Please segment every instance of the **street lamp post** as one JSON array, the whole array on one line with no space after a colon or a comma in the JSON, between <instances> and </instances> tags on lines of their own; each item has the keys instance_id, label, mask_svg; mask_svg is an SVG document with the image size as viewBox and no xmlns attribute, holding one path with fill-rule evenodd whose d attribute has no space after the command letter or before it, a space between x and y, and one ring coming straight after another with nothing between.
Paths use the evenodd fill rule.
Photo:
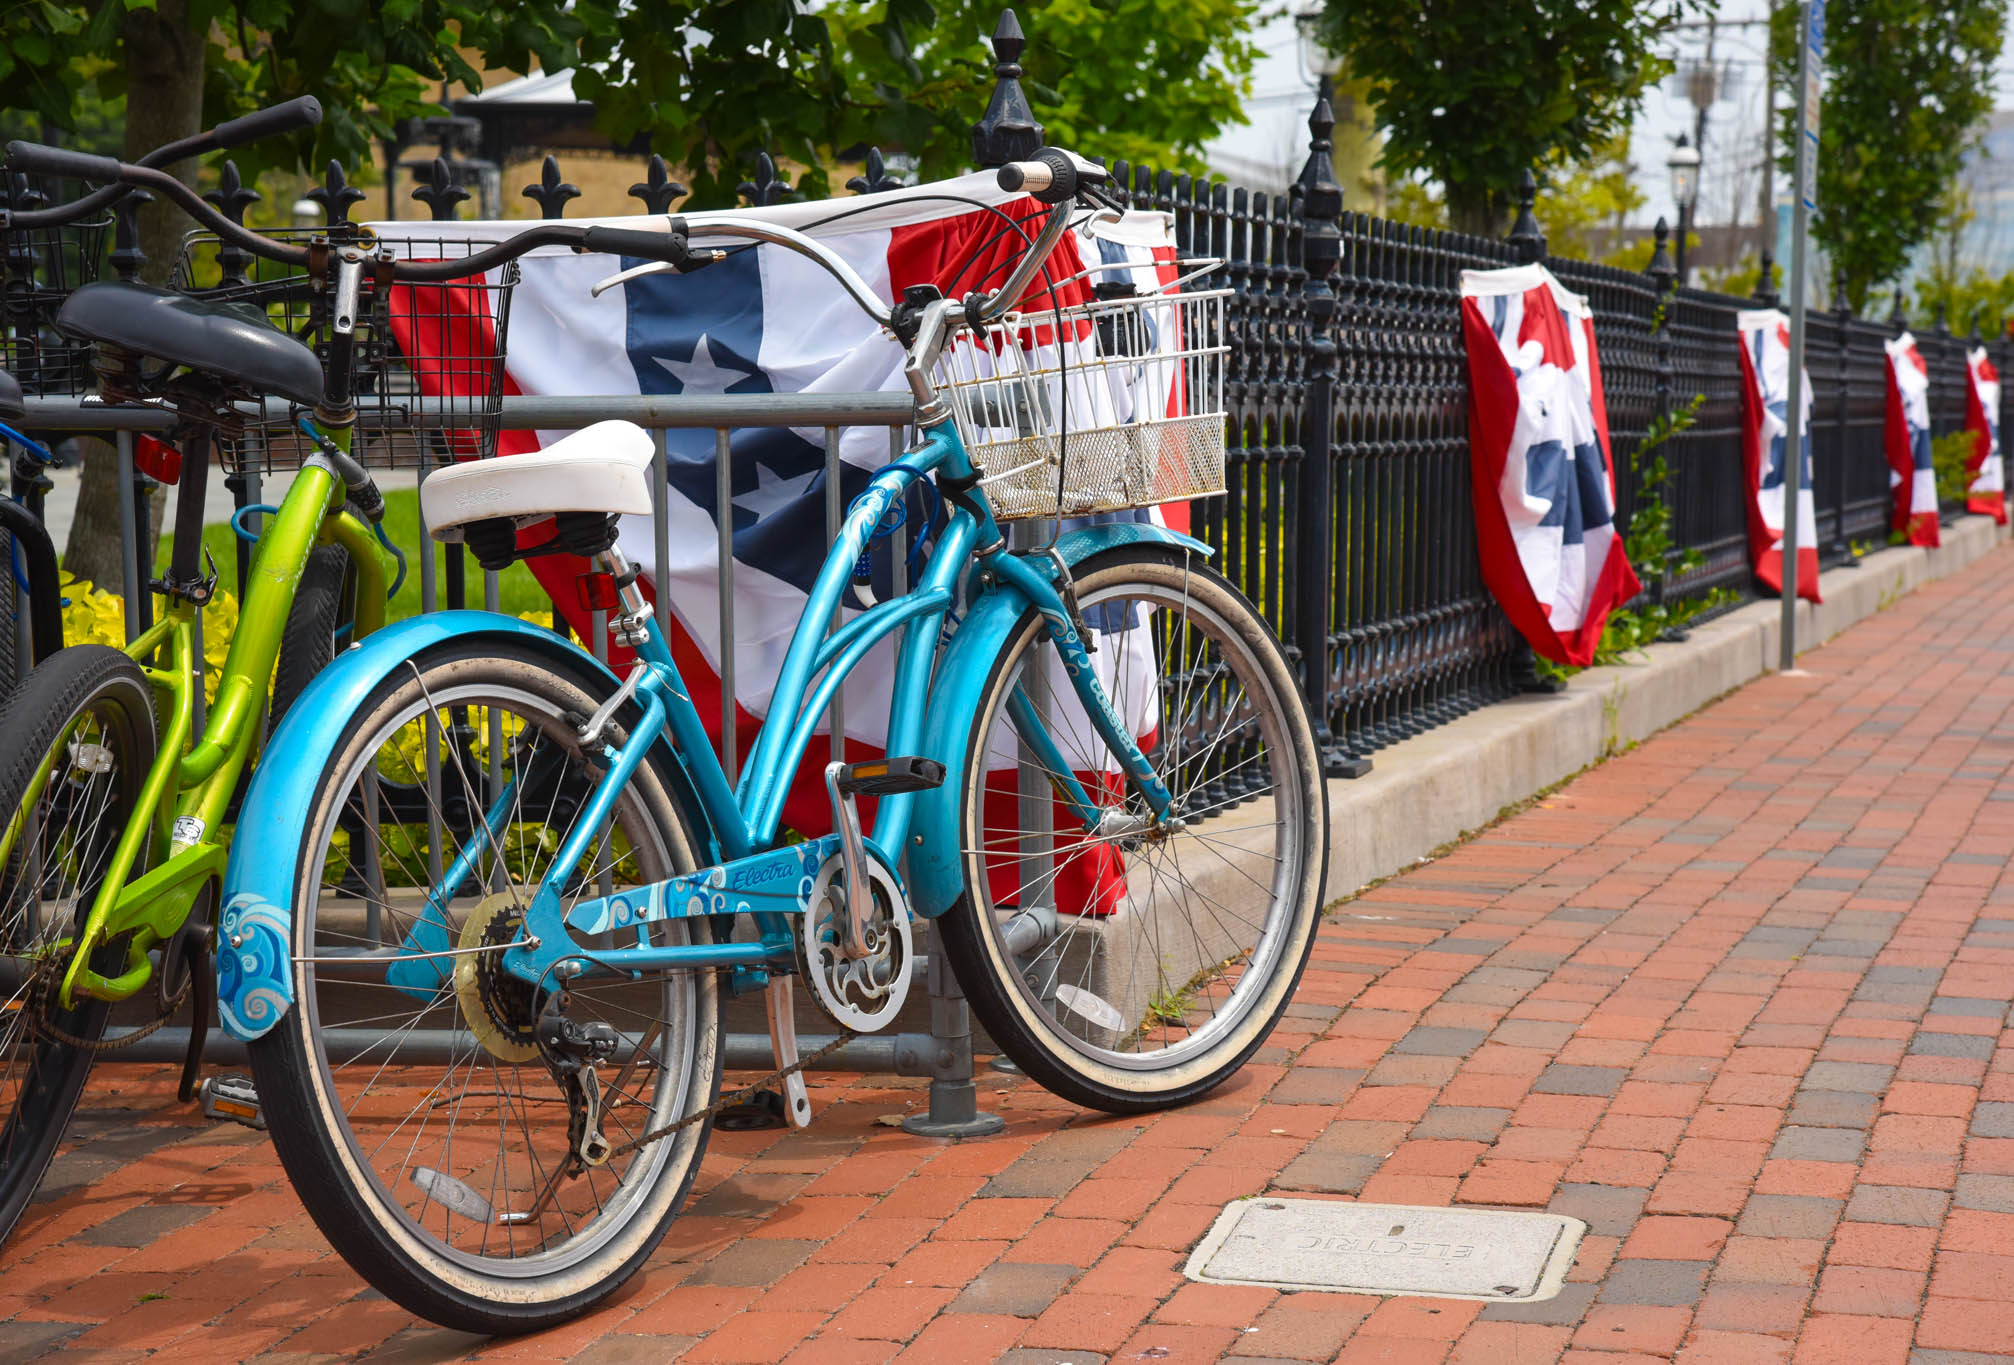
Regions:
<instances>
[{"instance_id":1,"label":"street lamp post","mask_svg":"<svg viewBox=\"0 0 2014 1365\"><path fill-rule=\"evenodd\" d=\"M1682 287L1688 282L1686 262L1687 241L1691 227L1692 213L1699 186L1700 153L1682 132L1677 139L1667 164L1672 194L1677 206L1678 224L1675 258L1676 282Z\"/></svg>"}]
</instances>

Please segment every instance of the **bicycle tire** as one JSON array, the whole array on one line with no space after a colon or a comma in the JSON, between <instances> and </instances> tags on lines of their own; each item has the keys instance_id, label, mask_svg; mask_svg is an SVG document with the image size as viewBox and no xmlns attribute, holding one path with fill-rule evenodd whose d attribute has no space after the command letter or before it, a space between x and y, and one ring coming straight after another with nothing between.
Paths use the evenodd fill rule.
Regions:
<instances>
[{"instance_id":1,"label":"bicycle tire","mask_svg":"<svg viewBox=\"0 0 2014 1365\"><path fill-rule=\"evenodd\" d=\"M45 783L37 811L102 790L106 802L85 833L103 829L93 848L108 851L131 818L157 745L151 690L137 665L121 652L102 645L82 644L57 652L28 673L0 709L0 812L17 813L46 754L70 738L79 723L96 716L112 779L100 786L87 773L80 787ZM53 1160L78 1103L93 1060L93 1050L49 1037L31 1038L26 1007L7 1010L0 1038L0 1102L8 1111L0 1133L0 1242L12 1233ZM25 918L32 907L39 922L50 862L31 870L24 844L15 843L0 874L0 940L17 954L29 949L41 930ZM71 1038L95 1043L104 1033L111 1006L87 1000L71 1010L53 1012L49 1022ZM88 911L98 878L80 877L72 903L60 916L75 927ZM11 1000L26 989L21 956L9 956L17 974L5 984ZM115 967L123 952L115 945L103 950ZM147 866L144 847L135 873ZM17 1062L28 1058L17 1080Z\"/></svg>"},{"instance_id":2,"label":"bicycle tire","mask_svg":"<svg viewBox=\"0 0 2014 1365\"><path fill-rule=\"evenodd\" d=\"M520 817L538 817L544 752L568 774L575 729L614 690L607 678L551 650L485 639L430 648L384 681L354 712L320 772L296 867L292 933L295 1004L248 1052L275 1147L305 1207L336 1250L378 1290L419 1316L458 1330L504 1335L546 1328L585 1312L630 1279L660 1242L698 1171L711 1128L705 1120L640 1150L608 1189L579 1174L593 1202L576 1233L569 1214L523 1192L550 1178L558 1205L571 1190L538 1159L533 1114L550 1112L551 1079L521 1030L538 999L505 998L511 983L478 984L472 997L439 983L429 998L399 1003L385 977L320 980L317 949L331 942L353 947L370 931L371 902L382 915L375 944L413 932L411 918L402 925L384 859L397 854L398 833L379 824L378 852L359 858L353 831L378 822L356 818L377 773L414 761L399 736L427 734L427 717L469 716L477 734L511 734L508 757L516 805L505 828L524 832ZM669 1092L659 1085L615 1141L712 1105L720 1086L719 1005L715 972L667 974L654 991L668 1027L629 1044L633 1055L653 1058L641 1085L675 1073ZM691 868L697 843L663 773L647 761L626 790L619 811L637 873L649 881ZM515 1230L495 1233L496 1207L474 1218L461 1191L441 1192L439 1171L414 1165L413 1153L434 1151L429 1123L445 1125L456 1178L479 1197L534 1220L521 1255ZM368 1001L363 1016L384 1037L358 1072L344 1070L337 1012L357 1009L360 990ZM521 872L512 870L510 847L482 873L488 886L535 881L532 865L554 818L547 804L544 829L533 828L518 844ZM443 926L459 944L472 915L493 927L504 905L493 892L473 904L459 896ZM445 1110L429 1102L464 1064L497 1077ZM581 978L569 987L574 1008L595 1008L594 991L637 990ZM374 1124L410 1125L411 1141L373 1144ZM701 921L665 921L652 932L667 941L686 931L704 937ZM444 1080L429 1082L428 1037L450 1058ZM469 1119L471 1137L454 1135L462 1112L480 1113L486 1094L496 1117ZM619 716L614 742L637 715L633 706ZM556 1216L565 1223L550 1248L544 1232ZM418 1095L410 1113L398 1113L399 1095ZM481 1017L494 999L512 1014ZM353 887L365 881L361 922ZM497 1147L487 1158L481 1145L494 1130ZM513 1094L519 1133L508 1129ZM485 1185L479 1163L496 1163ZM513 1160L527 1178L512 1184Z\"/></svg>"},{"instance_id":3,"label":"bicycle tire","mask_svg":"<svg viewBox=\"0 0 2014 1365\"><path fill-rule=\"evenodd\" d=\"M336 634L346 622L353 622L353 587L347 550L337 545L321 545L310 551L283 629L273 683L268 726L276 726L305 687L333 659L337 651Z\"/></svg>"},{"instance_id":4,"label":"bicycle tire","mask_svg":"<svg viewBox=\"0 0 2014 1365\"><path fill-rule=\"evenodd\" d=\"M4 699L20 679L21 665L18 655L21 636L21 591L16 579L16 552L13 534L0 528L0 699Z\"/></svg>"},{"instance_id":5,"label":"bicycle tire","mask_svg":"<svg viewBox=\"0 0 2014 1365\"><path fill-rule=\"evenodd\" d=\"M1032 605L1010 631L980 693L960 786L963 893L941 921L946 952L977 1017L1008 1057L1052 1092L1082 1106L1134 1114L1195 1100L1226 1080L1261 1046L1292 998L1319 923L1327 859L1325 790L1307 708L1284 650L1250 603L1198 556L1176 546L1136 545L1097 554L1075 569L1076 593L1105 687L1182 809L1179 823L1153 822L1079 709L1038 612ZM1007 716L1016 688L1040 675L1053 690L1047 730L1099 813L1097 829L1085 831L1047 784L1022 782L1034 759ZM1008 922L1039 903L1061 912L1017 953ZM1264 915L1255 923L1232 907L1264 896ZM1047 844L1030 843L1035 818L1051 822ZM1271 828L1274 853L1259 848Z\"/></svg>"}]
</instances>

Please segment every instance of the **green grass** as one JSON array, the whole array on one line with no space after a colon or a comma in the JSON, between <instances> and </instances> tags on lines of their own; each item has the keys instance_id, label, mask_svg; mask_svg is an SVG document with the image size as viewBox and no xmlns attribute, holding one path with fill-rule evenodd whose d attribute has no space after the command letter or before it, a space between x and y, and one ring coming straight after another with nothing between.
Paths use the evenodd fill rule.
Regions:
<instances>
[{"instance_id":1,"label":"green grass","mask_svg":"<svg viewBox=\"0 0 2014 1365\"><path fill-rule=\"evenodd\" d=\"M385 535L407 556L407 578L388 605L388 619L400 619L421 613L421 575L417 549L420 543L417 490L407 489L386 492ZM531 614L548 623L553 603L525 564L513 564L499 576L500 610L511 615ZM236 536L227 523L205 526L203 542L217 563L220 583L227 588L235 587ZM432 544L436 573L437 605L445 605L447 546ZM467 563L468 606L483 607L482 574L471 558ZM155 572L164 570L172 554L174 535L169 531L160 538Z\"/></svg>"}]
</instances>

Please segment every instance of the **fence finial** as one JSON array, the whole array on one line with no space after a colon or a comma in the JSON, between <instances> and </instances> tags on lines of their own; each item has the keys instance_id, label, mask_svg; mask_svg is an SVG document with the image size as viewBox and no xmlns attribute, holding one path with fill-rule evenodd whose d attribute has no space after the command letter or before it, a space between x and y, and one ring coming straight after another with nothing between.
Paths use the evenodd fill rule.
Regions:
<instances>
[{"instance_id":1,"label":"fence finial","mask_svg":"<svg viewBox=\"0 0 2014 1365\"><path fill-rule=\"evenodd\" d=\"M904 182L887 172L882 154L878 147L869 147L866 154L863 174L852 177L846 182L846 188L857 194L867 194L880 193L904 187Z\"/></svg>"},{"instance_id":2,"label":"fence finial","mask_svg":"<svg viewBox=\"0 0 2014 1365\"><path fill-rule=\"evenodd\" d=\"M627 194L642 201L649 214L666 214L674 200L690 193L685 185L669 178L667 165L659 154L652 154L648 161L645 180L629 187Z\"/></svg>"},{"instance_id":3,"label":"fence finial","mask_svg":"<svg viewBox=\"0 0 2014 1365\"><path fill-rule=\"evenodd\" d=\"M1950 334L1948 325L1947 308L1945 300L1941 298L1936 303L1934 313L1934 331L1941 336L1946 336Z\"/></svg>"},{"instance_id":4,"label":"fence finial","mask_svg":"<svg viewBox=\"0 0 2014 1365\"><path fill-rule=\"evenodd\" d=\"M1893 302L1889 321L1891 328L1899 334L1908 330L1908 322L1903 303L1903 291L1901 283L1897 281L1893 287Z\"/></svg>"},{"instance_id":5,"label":"fence finial","mask_svg":"<svg viewBox=\"0 0 2014 1365\"><path fill-rule=\"evenodd\" d=\"M348 225L351 206L367 197L364 191L348 183L342 164L332 158L327 164L324 184L308 192L304 198L321 206L327 226Z\"/></svg>"},{"instance_id":6,"label":"fence finial","mask_svg":"<svg viewBox=\"0 0 2014 1365\"><path fill-rule=\"evenodd\" d=\"M1775 261L1771 249L1765 248L1760 252L1758 280L1753 295L1756 301L1770 308L1776 308L1780 302L1780 296L1774 284Z\"/></svg>"},{"instance_id":7,"label":"fence finial","mask_svg":"<svg viewBox=\"0 0 2014 1365\"><path fill-rule=\"evenodd\" d=\"M458 205L470 197L469 192L458 185L445 159L436 156L431 164L428 182L416 187L411 194L412 199L427 205L432 221L454 221L458 216Z\"/></svg>"},{"instance_id":8,"label":"fence finial","mask_svg":"<svg viewBox=\"0 0 2014 1365\"><path fill-rule=\"evenodd\" d=\"M1518 212L1507 239L1521 261L1534 263L1542 260L1547 254L1546 239L1533 213L1537 184L1532 171L1528 168L1521 173L1518 189Z\"/></svg>"},{"instance_id":9,"label":"fence finial","mask_svg":"<svg viewBox=\"0 0 2014 1365\"><path fill-rule=\"evenodd\" d=\"M1668 249L1670 231L1666 218L1660 217L1656 222L1653 231L1653 252L1644 272L1651 278L1655 289L1660 298L1667 294L1676 276L1675 266Z\"/></svg>"},{"instance_id":10,"label":"fence finial","mask_svg":"<svg viewBox=\"0 0 2014 1365\"><path fill-rule=\"evenodd\" d=\"M216 206L221 213L235 223L242 224L246 210L262 198L256 190L243 184L234 160L226 160L221 169L218 189L203 193L202 198Z\"/></svg>"},{"instance_id":11,"label":"fence finial","mask_svg":"<svg viewBox=\"0 0 2014 1365\"><path fill-rule=\"evenodd\" d=\"M768 206L792 201L794 193L788 180L779 174L772 156L766 151L758 153L755 162L754 179L739 183L736 191L745 198L752 207Z\"/></svg>"},{"instance_id":12,"label":"fence finial","mask_svg":"<svg viewBox=\"0 0 2014 1365\"><path fill-rule=\"evenodd\" d=\"M563 181L555 156L548 155L543 159L539 184L525 186L521 191L522 196L535 200L540 206L542 219L558 219L563 216L566 203L582 194L578 187Z\"/></svg>"},{"instance_id":13,"label":"fence finial","mask_svg":"<svg viewBox=\"0 0 2014 1365\"><path fill-rule=\"evenodd\" d=\"M991 41L996 57L996 83L983 118L971 128L974 160L980 168L993 167L1032 156L1044 143L1044 128L1035 118L1019 80L1024 71L1018 61L1027 43L1013 9L1003 9Z\"/></svg>"},{"instance_id":14,"label":"fence finial","mask_svg":"<svg viewBox=\"0 0 2014 1365\"><path fill-rule=\"evenodd\" d=\"M235 161L226 160L221 169L218 189L203 193L202 198L216 206L223 215L234 223L243 224L246 210L263 197L254 189L243 184ZM218 248L217 259L223 285L243 284L254 258L245 249L227 241Z\"/></svg>"},{"instance_id":15,"label":"fence finial","mask_svg":"<svg viewBox=\"0 0 2014 1365\"><path fill-rule=\"evenodd\" d=\"M1832 277L1833 299L1836 309L1842 317L1852 316L1852 310L1847 291L1846 273L1843 267L1835 267Z\"/></svg>"}]
</instances>

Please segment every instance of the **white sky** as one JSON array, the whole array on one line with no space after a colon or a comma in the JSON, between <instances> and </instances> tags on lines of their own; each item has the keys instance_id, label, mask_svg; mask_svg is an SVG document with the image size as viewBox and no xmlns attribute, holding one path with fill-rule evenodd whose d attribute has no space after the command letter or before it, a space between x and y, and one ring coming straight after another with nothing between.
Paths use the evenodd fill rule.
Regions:
<instances>
[{"instance_id":1,"label":"white sky","mask_svg":"<svg viewBox=\"0 0 2014 1365\"><path fill-rule=\"evenodd\" d=\"M1740 222L1756 223L1764 120L1766 30L1759 24L1741 24L1768 16L1769 0L1722 0L1716 10L1715 65L1726 73L1727 85L1709 113L1697 217L1704 224L1728 223L1738 208ZM1264 167L1290 178L1306 154L1305 118L1312 100L1313 82L1294 21L1283 12L1262 28L1257 41L1266 52L1254 74L1254 93L1247 105L1249 125L1229 130L1207 149L1213 169L1234 179L1252 178ZM1636 181L1648 201L1638 217L1647 224L1662 215L1676 221L1665 162L1675 135L1693 132L1695 111L1685 91L1684 66L1704 55L1705 31L1695 28L1676 36L1669 49L1682 71L1648 92L1632 133L1631 156L1638 169ZM1998 105L2014 108L2014 39L2010 41L1998 68ZM1779 173L1778 198L1788 197Z\"/></svg>"}]
</instances>

